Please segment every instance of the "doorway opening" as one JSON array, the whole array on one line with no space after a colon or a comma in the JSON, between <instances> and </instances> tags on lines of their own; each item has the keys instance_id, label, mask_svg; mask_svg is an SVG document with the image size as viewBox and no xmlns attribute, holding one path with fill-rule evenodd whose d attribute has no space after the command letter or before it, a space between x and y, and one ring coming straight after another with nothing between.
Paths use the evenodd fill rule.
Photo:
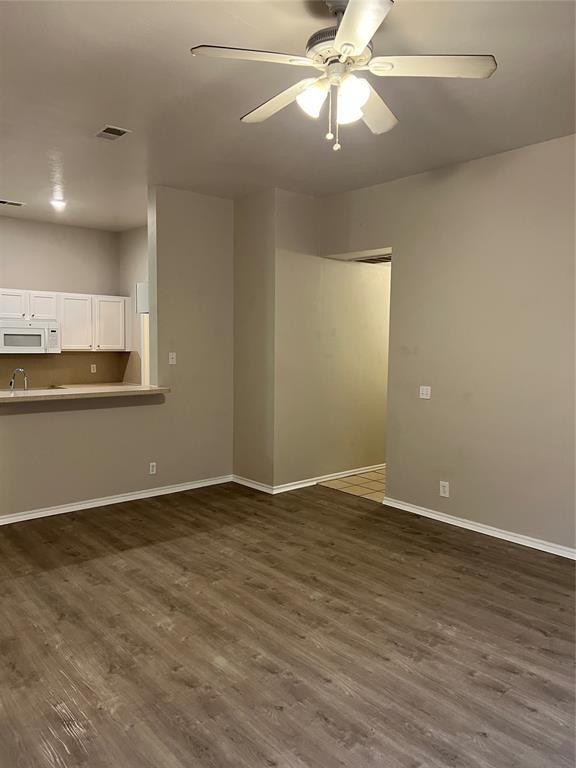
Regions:
<instances>
[{"instance_id":1,"label":"doorway opening","mask_svg":"<svg viewBox=\"0 0 576 768\"><path fill-rule=\"evenodd\" d=\"M346 419L346 429L340 432L341 437L353 444L356 467L327 477L318 483L322 486L380 503L384 500L386 490L387 450L387 406L391 279L392 273L392 248L384 248L335 255L328 258L347 262L349 299L348 311L355 310L353 320L356 337L354 348L347 350L347 357L341 359L342 373L354 382L351 407L334 417Z\"/></svg>"}]
</instances>

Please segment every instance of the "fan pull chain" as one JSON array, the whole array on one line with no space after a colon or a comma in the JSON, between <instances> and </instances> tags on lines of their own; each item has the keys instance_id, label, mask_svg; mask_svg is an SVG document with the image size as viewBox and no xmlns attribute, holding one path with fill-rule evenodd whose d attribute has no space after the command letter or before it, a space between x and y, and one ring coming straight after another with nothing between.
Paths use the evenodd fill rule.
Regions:
<instances>
[{"instance_id":1,"label":"fan pull chain","mask_svg":"<svg viewBox=\"0 0 576 768\"><path fill-rule=\"evenodd\" d=\"M332 131L332 92L334 88L330 87L328 101L328 131L325 137L329 141L333 139L334 135Z\"/></svg>"},{"instance_id":2,"label":"fan pull chain","mask_svg":"<svg viewBox=\"0 0 576 768\"><path fill-rule=\"evenodd\" d=\"M333 145L333 150L338 151L341 149L341 145L339 141L339 134L338 111L338 98L336 98L336 108L335 131L335 142Z\"/></svg>"}]
</instances>

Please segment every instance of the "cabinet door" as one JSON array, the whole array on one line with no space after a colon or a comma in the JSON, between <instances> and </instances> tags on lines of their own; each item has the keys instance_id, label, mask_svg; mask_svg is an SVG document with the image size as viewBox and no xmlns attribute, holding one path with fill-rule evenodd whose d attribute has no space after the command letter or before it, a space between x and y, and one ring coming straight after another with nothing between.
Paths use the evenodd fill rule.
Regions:
<instances>
[{"instance_id":1,"label":"cabinet door","mask_svg":"<svg viewBox=\"0 0 576 768\"><path fill-rule=\"evenodd\" d=\"M26 317L28 313L28 292L11 289L0 289L0 317L4 319L21 319Z\"/></svg>"},{"instance_id":2,"label":"cabinet door","mask_svg":"<svg viewBox=\"0 0 576 768\"><path fill-rule=\"evenodd\" d=\"M39 291L29 291L29 311L31 319L44 320L54 320L58 319L58 309L57 294Z\"/></svg>"},{"instance_id":3,"label":"cabinet door","mask_svg":"<svg viewBox=\"0 0 576 768\"><path fill-rule=\"evenodd\" d=\"M95 348L101 351L125 349L125 299L121 297L94 296L95 333Z\"/></svg>"},{"instance_id":4,"label":"cabinet door","mask_svg":"<svg viewBox=\"0 0 576 768\"><path fill-rule=\"evenodd\" d=\"M93 350L92 305L92 299L91 295L75 294L60 294L61 346L63 350Z\"/></svg>"}]
</instances>

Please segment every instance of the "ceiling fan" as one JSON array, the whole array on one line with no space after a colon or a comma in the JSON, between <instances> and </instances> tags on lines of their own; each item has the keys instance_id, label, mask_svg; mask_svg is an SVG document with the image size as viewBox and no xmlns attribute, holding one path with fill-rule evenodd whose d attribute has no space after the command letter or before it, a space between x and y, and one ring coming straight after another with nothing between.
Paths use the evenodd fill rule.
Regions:
<instances>
[{"instance_id":1,"label":"ceiling fan","mask_svg":"<svg viewBox=\"0 0 576 768\"><path fill-rule=\"evenodd\" d=\"M393 0L324 0L336 18L336 26L322 29L311 36L307 43L305 56L229 47L202 45L191 48L192 55L280 64L317 69L322 74L301 80L243 116L241 120L246 123L262 122L295 101L311 117L318 118L324 104L328 100L328 131L325 139L334 140L333 149L340 150L339 126L362 120L375 135L387 132L397 124L397 119L369 82L355 73L364 72L381 77L488 78L495 72L497 64L493 55L457 55L373 56L372 38L393 6Z\"/></svg>"}]
</instances>

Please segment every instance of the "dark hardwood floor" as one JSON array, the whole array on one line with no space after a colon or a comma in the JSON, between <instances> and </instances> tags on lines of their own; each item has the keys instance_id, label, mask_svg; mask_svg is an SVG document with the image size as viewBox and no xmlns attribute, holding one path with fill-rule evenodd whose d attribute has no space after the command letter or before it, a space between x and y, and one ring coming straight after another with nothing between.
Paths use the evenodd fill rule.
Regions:
<instances>
[{"instance_id":1,"label":"dark hardwood floor","mask_svg":"<svg viewBox=\"0 0 576 768\"><path fill-rule=\"evenodd\" d=\"M231 484L1 527L0 536L0 768L407 768L574 768L574 625L573 564L560 558L386 508L377 503L318 486L273 497Z\"/></svg>"}]
</instances>

